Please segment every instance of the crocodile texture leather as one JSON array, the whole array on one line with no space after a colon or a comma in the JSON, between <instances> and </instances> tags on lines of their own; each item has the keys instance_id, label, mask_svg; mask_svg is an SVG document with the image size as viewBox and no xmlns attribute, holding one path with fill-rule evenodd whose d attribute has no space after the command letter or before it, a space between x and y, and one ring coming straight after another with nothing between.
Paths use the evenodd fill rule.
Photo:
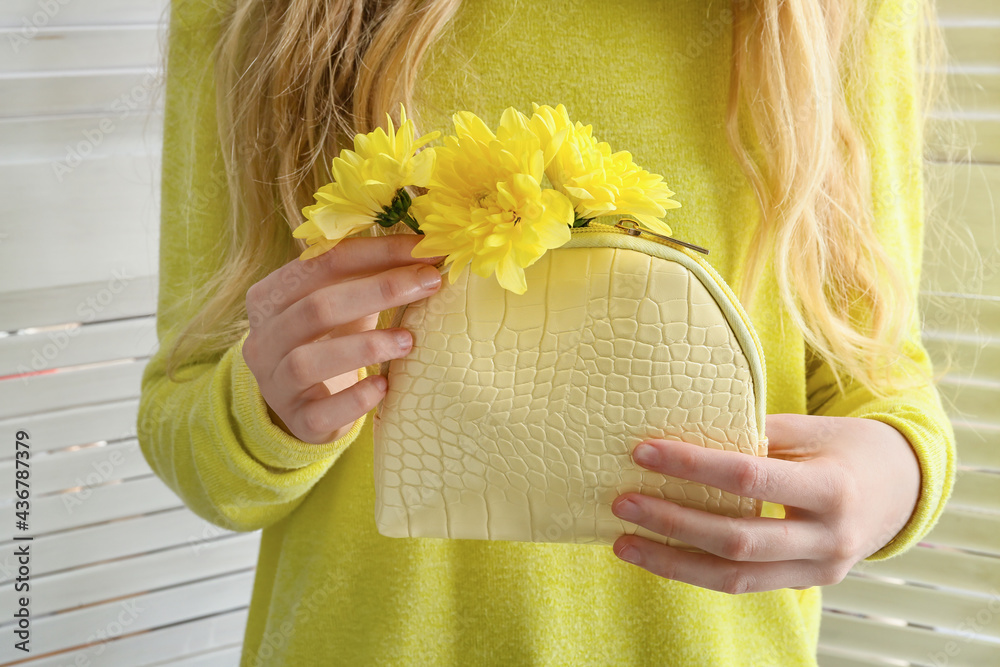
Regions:
<instances>
[{"instance_id":1,"label":"crocodile texture leather","mask_svg":"<svg viewBox=\"0 0 1000 667\"><path fill-rule=\"evenodd\" d=\"M745 321L726 315L717 301L727 298L707 274L691 266L623 247L565 247L550 251L526 270L528 290L520 296L466 270L453 285L446 280L435 295L406 307L400 324L412 332L415 342L409 355L388 364L389 387L374 420L376 523L381 535L397 536L610 544L625 532L683 548L688 546L615 517L609 509L614 498L628 491L669 499L683 505L735 517L760 515L759 501L643 469L633 462L629 452L645 438L658 437L754 455L767 455L758 402L763 392L762 361L753 345Z\"/></svg>"}]
</instances>

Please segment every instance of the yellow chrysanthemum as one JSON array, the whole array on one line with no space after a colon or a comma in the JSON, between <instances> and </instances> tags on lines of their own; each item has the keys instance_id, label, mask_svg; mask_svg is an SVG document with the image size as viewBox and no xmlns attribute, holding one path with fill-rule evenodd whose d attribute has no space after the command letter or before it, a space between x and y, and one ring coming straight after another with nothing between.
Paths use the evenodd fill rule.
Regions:
<instances>
[{"instance_id":1,"label":"yellow chrysanthemum","mask_svg":"<svg viewBox=\"0 0 1000 667\"><path fill-rule=\"evenodd\" d=\"M662 176L650 173L635 164L630 153L623 151L612 153L607 142L599 142L592 136L592 126L577 122L573 125L564 106L540 106L536 104L529 124L547 152L554 154L545 172L554 187L567 195L573 203L578 218L585 219L614 214L629 215L651 230L668 235L672 233L668 225L661 220L667 209L677 208L681 204L669 198L675 193L667 188Z\"/></svg>"},{"instance_id":2,"label":"yellow chrysanthemum","mask_svg":"<svg viewBox=\"0 0 1000 667\"><path fill-rule=\"evenodd\" d=\"M425 235L412 251L414 257L446 256L445 265L451 264L448 278L453 284L468 263L474 273L486 277L495 273L501 286L518 294L526 291L524 269L534 263L549 249L559 247L569 241L573 214L572 204L564 194L541 186L546 164L546 155L537 136L529 129L527 117L510 107L503 114L496 135L473 113L461 112L453 117L457 136L445 137L445 145L436 149L436 163L427 194L414 200L412 209Z\"/></svg>"},{"instance_id":3,"label":"yellow chrysanthemum","mask_svg":"<svg viewBox=\"0 0 1000 667\"><path fill-rule=\"evenodd\" d=\"M305 239L309 246L299 257L303 260L324 253L346 237L369 228L393 209L400 209L398 198L406 196L402 188L409 185L426 187L434 165L434 148L428 148L418 153L417 149L439 136L440 132L433 132L416 139L414 122L406 117L405 108L400 105L400 128L396 130L390 117L386 114L388 131L380 127L367 134L357 134L354 139L354 150L344 149L332 162L333 182L322 187L315 193L316 204L301 209L306 220L293 231L293 237Z\"/></svg>"}]
</instances>

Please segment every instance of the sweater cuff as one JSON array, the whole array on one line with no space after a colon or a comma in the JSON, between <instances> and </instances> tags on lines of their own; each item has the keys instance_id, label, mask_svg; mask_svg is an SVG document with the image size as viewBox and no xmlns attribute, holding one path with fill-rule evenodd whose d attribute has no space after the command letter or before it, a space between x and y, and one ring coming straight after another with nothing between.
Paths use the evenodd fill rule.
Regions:
<instances>
[{"instance_id":1,"label":"sweater cuff","mask_svg":"<svg viewBox=\"0 0 1000 667\"><path fill-rule=\"evenodd\" d=\"M921 473L921 487L919 497L913 513L902 529L879 550L867 557L865 561L879 561L901 554L916 544L929 533L938 520L952 491L956 466L955 439L952 425L946 416L929 413L914 406L895 404L887 401L866 407L865 411L849 416L873 419L886 423L895 428L907 439L917 458Z\"/></svg>"},{"instance_id":2,"label":"sweater cuff","mask_svg":"<svg viewBox=\"0 0 1000 667\"><path fill-rule=\"evenodd\" d=\"M232 369L233 402L232 409L241 436L240 440L249 454L262 464L273 469L298 469L340 454L357 438L368 415L363 415L355 421L350 431L337 440L321 444L307 443L285 432L271 420L266 402L261 394L255 377L246 364L242 354L243 344L249 332L246 332L238 343ZM367 377L367 368L358 368L358 382Z\"/></svg>"}]
</instances>

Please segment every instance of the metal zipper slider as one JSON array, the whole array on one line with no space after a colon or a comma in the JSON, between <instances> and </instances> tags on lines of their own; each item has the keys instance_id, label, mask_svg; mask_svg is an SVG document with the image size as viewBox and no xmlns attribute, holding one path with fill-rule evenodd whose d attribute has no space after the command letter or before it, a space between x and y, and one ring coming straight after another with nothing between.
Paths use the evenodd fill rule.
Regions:
<instances>
[{"instance_id":1,"label":"metal zipper slider","mask_svg":"<svg viewBox=\"0 0 1000 667\"><path fill-rule=\"evenodd\" d=\"M643 233L678 244L700 253L707 255L709 254L709 250L699 246L642 228L637 221L629 219L622 219L615 223L615 227L622 229L632 236L638 236Z\"/></svg>"}]
</instances>

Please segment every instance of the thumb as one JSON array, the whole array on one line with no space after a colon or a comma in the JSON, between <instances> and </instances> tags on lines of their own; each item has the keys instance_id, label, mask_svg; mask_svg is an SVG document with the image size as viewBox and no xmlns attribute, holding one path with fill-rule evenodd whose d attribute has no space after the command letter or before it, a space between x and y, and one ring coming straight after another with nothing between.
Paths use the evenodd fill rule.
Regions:
<instances>
[{"instance_id":1,"label":"thumb","mask_svg":"<svg viewBox=\"0 0 1000 667\"><path fill-rule=\"evenodd\" d=\"M833 431L836 427L836 418L813 415L805 415L788 413L766 415L765 432L768 439L768 457L793 461L801 461L815 458L821 454L832 437Z\"/></svg>"}]
</instances>

